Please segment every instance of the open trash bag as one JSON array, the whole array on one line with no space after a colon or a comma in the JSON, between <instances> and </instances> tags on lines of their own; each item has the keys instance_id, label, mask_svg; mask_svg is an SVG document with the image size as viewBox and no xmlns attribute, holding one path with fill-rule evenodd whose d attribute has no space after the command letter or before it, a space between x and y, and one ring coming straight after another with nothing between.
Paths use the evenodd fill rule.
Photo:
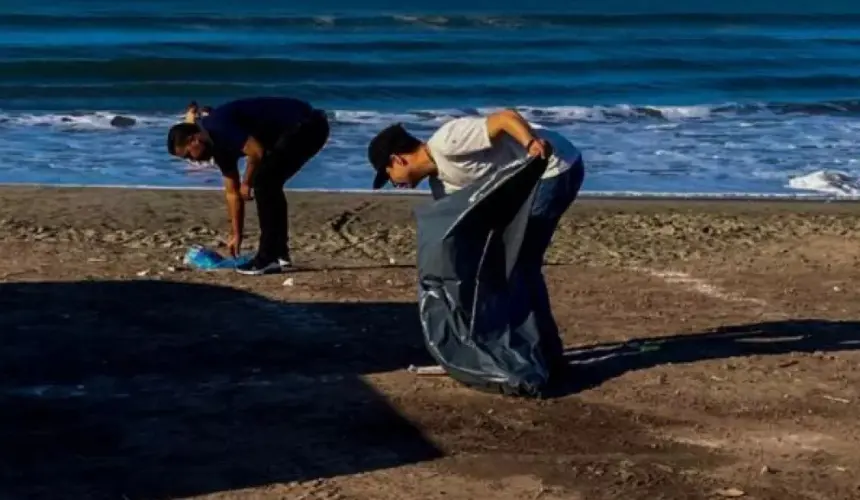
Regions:
<instances>
[{"instance_id":1,"label":"open trash bag","mask_svg":"<svg viewBox=\"0 0 860 500\"><path fill-rule=\"evenodd\" d=\"M531 157L498 171L459 191L415 209L418 234L419 310L425 343L431 354L452 378L473 388L514 395L539 396L549 378L549 363L544 357L527 286L520 282L513 271L522 245L537 184L547 165L546 160Z\"/></svg>"}]
</instances>

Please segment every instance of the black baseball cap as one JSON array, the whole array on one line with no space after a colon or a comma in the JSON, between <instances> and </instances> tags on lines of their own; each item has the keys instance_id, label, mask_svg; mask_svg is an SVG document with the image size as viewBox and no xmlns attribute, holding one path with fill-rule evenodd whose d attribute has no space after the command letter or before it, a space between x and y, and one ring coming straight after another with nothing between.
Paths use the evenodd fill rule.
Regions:
<instances>
[{"instance_id":1,"label":"black baseball cap","mask_svg":"<svg viewBox=\"0 0 860 500\"><path fill-rule=\"evenodd\" d=\"M386 168L390 165L391 155L413 152L420 144L420 140L408 133L401 123L388 126L378 133L370 142L368 146L368 158L376 173L372 187L377 190L390 181Z\"/></svg>"}]
</instances>

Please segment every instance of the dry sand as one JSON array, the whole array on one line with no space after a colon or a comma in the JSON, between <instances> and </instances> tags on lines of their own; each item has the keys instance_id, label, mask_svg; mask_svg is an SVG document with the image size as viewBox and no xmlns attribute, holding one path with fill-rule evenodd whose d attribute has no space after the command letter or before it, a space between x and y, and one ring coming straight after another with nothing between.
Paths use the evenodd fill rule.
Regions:
<instances>
[{"instance_id":1,"label":"dry sand","mask_svg":"<svg viewBox=\"0 0 860 500\"><path fill-rule=\"evenodd\" d=\"M282 499L622 499L690 498L823 499L860 498L860 369L859 204L850 203L621 201L579 201L555 238L546 269L556 315L570 353L570 379L565 396L541 401L506 398L469 390L444 377L417 377L405 368L431 363L421 343L415 306L414 227L410 208L425 197L290 194L293 255L305 268L288 275L257 277L186 271L175 261L191 242L211 243L227 234L226 214L219 192L133 191L102 189L4 188L0 190L0 375L0 498L150 499L184 497ZM249 250L255 243L255 213L248 212Z\"/></svg>"}]
</instances>

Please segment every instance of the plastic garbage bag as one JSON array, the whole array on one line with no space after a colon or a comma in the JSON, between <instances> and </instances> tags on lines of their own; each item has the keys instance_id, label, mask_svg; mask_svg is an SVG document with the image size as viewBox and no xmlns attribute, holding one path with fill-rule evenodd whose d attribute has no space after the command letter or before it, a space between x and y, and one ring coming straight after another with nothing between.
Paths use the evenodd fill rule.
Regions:
<instances>
[{"instance_id":1,"label":"plastic garbage bag","mask_svg":"<svg viewBox=\"0 0 860 500\"><path fill-rule=\"evenodd\" d=\"M425 343L430 353L452 378L473 388L514 395L539 396L549 380L550 367L543 354L540 337L526 284L519 282L514 267L521 248L537 184L546 168L547 160L528 158L500 170L461 190L415 209L418 234L418 291L419 311Z\"/></svg>"},{"instance_id":2,"label":"plastic garbage bag","mask_svg":"<svg viewBox=\"0 0 860 500\"><path fill-rule=\"evenodd\" d=\"M194 269L203 270L235 269L238 265L250 261L252 257L251 255L244 255L234 258L230 258L220 255L217 251L198 245L193 245L187 251L183 259L184 264Z\"/></svg>"}]
</instances>

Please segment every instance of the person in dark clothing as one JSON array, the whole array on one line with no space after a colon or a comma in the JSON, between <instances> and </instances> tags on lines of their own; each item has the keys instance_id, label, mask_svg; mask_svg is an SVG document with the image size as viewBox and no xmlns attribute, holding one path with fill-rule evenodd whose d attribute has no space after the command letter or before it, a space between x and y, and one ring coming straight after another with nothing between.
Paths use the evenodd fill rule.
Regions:
<instances>
[{"instance_id":1,"label":"person in dark clothing","mask_svg":"<svg viewBox=\"0 0 860 500\"><path fill-rule=\"evenodd\" d=\"M328 120L325 113L300 100L274 97L257 97L231 101L215 108L195 123L178 123L170 129L167 139L168 152L173 156L194 161L214 161L222 172L228 208L232 223L232 237L227 246L232 256L238 256L241 247L244 221L244 201L255 199L261 233L257 253L251 261L237 268L239 273L256 275L282 271L291 264L288 242L288 223L287 202L283 189L285 182L298 172L303 165L320 152L328 140L330 131ZM245 175L240 178L238 162L243 155L246 159Z\"/></svg>"}]
</instances>

